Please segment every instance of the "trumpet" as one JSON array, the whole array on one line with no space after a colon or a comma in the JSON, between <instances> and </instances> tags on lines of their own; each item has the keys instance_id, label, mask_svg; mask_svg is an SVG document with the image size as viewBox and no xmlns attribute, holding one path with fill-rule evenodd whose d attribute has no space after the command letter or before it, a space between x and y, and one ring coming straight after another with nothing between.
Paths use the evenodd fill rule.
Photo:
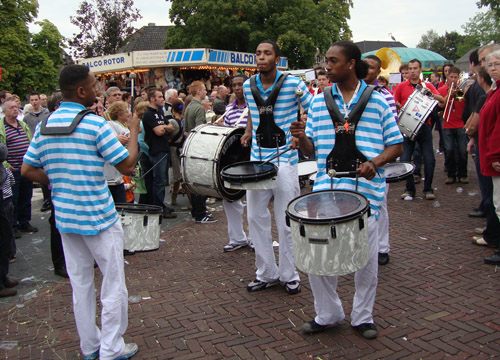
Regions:
<instances>
[{"instance_id":1,"label":"trumpet","mask_svg":"<svg viewBox=\"0 0 500 360\"><path fill-rule=\"evenodd\" d=\"M464 96L465 94L464 90L460 85L456 85L452 82L448 92L447 101L443 112L443 116L446 122L448 122L451 115L451 114L453 107L455 101L460 102L464 100Z\"/></svg>"}]
</instances>

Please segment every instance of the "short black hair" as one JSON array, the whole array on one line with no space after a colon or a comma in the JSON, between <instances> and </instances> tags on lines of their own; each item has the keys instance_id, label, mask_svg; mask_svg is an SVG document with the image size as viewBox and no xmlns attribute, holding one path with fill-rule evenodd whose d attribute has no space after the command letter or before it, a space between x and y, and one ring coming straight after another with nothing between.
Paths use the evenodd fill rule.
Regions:
<instances>
[{"instance_id":1,"label":"short black hair","mask_svg":"<svg viewBox=\"0 0 500 360\"><path fill-rule=\"evenodd\" d=\"M410 63L418 63L420 68L422 68L422 63L417 59L415 58L411 60L407 63L409 64Z\"/></svg>"},{"instance_id":2,"label":"short black hair","mask_svg":"<svg viewBox=\"0 0 500 360\"><path fill-rule=\"evenodd\" d=\"M37 92L31 92L29 96L31 97L32 96L38 96L40 99L40 94Z\"/></svg>"},{"instance_id":3,"label":"short black hair","mask_svg":"<svg viewBox=\"0 0 500 360\"><path fill-rule=\"evenodd\" d=\"M479 57L478 52L479 54L479 48L471 52L469 56L469 63L475 64L473 65L475 66L477 65L481 62L479 62Z\"/></svg>"},{"instance_id":4,"label":"short black hair","mask_svg":"<svg viewBox=\"0 0 500 360\"><path fill-rule=\"evenodd\" d=\"M236 74L232 77L232 81L233 80L236 78L242 78L244 83L248 78L247 76L241 73L238 73Z\"/></svg>"},{"instance_id":5,"label":"short black hair","mask_svg":"<svg viewBox=\"0 0 500 360\"><path fill-rule=\"evenodd\" d=\"M327 76L327 72L323 69L319 69L321 70L318 70L317 75L318 78L320 75L323 76Z\"/></svg>"},{"instance_id":6,"label":"short black hair","mask_svg":"<svg viewBox=\"0 0 500 360\"><path fill-rule=\"evenodd\" d=\"M364 58L366 61L366 59L370 59L375 61L379 64L378 65L380 69L382 65L381 59L378 57L374 55L369 55Z\"/></svg>"},{"instance_id":7,"label":"short black hair","mask_svg":"<svg viewBox=\"0 0 500 360\"><path fill-rule=\"evenodd\" d=\"M155 87L150 87L147 91L148 101L150 101L152 97L154 100L156 97L156 92L161 92L163 95L163 92L159 89Z\"/></svg>"},{"instance_id":8,"label":"short black hair","mask_svg":"<svg viewBox=\"0 0 500 360\"><path fill-rule=\"evenodd\" d=\"M477 75L489 86L493 85L492 84L492 80L491 77L487 71L484 67L481 67L479 70Z\"/></svg>"},{"instance_id":9,"label":"short black hair","mask_svg":"<svg viewBox=\"0 0 500 360\"><path fill-rule=\"evenodd\" d=\"M350 41L342 40L344 41L336 41L331 47L338 46L342 48L342 54L346 57L347 61L354 59L355 61L355 72L358 79L363 79L367 76L368 72L368 63L361 61L361 51L357 45Z\"/></svg>"},{"instance_id":10,"label":"short black hair","mask_svg":"<svg viewBox=\"0 0 500 360\"><path fill-rule=\"evenodd\" d=\"M0 92L0 99L3 100L6 98L7 94L11 94L11 92L7 90L3 90L1 91Z\"/></svg>"},{"instance_id":11,"label":"short black hair","mask_svg":"<svg viewBox=\"0 0 500 360\"><path fill-rule=\"evenodd\" d=\"M280 57L280 48L274 41L270 40L264 40L260 42L259 45L265 43L271 44L275 53L276 58L277 57Z\"/></svg>"},{"instance_id":12,"label":"short black hair","mask_svg":"<svg viewBox=\"0 0 500 360\"><path fill-rule=\"evenodd\" d=\"M64 98L70 98L74 95L73 92L87 80L89 76L90 70L87 66L83 65L79 65L73 64L74 65L69 65L63 68L60 74L59 79L59 86L62 94Z\"/></svg>"}]
</instances>

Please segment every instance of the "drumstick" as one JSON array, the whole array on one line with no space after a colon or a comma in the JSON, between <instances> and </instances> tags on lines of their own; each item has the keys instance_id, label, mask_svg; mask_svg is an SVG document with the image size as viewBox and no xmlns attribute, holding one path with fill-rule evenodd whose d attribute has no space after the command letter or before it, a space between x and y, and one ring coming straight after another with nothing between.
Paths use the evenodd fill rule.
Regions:
<instances>
[{"instance_id":1,"label":"drumstick","mask_svg":"<svg viewBox=\"0 0 500 360\"><path fill-rule=\"evenodd\" d=\"M289 151L293 149L291 148L289 148L283 151L284 152L279 153L271 158L261 163L260 166L262 166L267 163L268 163L273 160L284 154Z\"/></svg>"},{"instance_id":2,"label":"drumstick","mask_svg":"<svg viewBox=\"0 0 500 360\"><path fill-rule=\"evenodd\" d=\"M333 169L329 169L327 175L332 178L338 176L355 176L359 174L361 172L357 171L353 171L337 172L337 171Z\"/></svg>"}]
</instances>

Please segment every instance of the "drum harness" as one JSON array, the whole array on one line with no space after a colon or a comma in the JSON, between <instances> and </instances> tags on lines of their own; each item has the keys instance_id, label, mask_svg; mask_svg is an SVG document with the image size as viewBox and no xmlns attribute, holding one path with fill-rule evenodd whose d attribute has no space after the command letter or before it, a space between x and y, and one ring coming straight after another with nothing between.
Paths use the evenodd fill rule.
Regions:
<instances>
[{"instance_id":1,"label":"drum harness","mask_svg":"<svg viewBox=\"0 0 500 360\"><path fill-rule=\"evenodd\" d=\"M345 117L341 114L335 101L332 94L331 87L325 88L324 93L326 105L334 126L335 132L335 145L327 157L326 164L327 174L331 177L333 185L333 176L344 177L356 177L356 190L358 175L357 169L360 164L367 161L366 156L357 148L355 138L355 132L362 114L375 87L373 86L367 86L351 113L347 111L347 106ZM356 93L352 96L355 97Z\"/></svg>"},{"instance_id":2,"label":"drum harness","mask_svg":"<svg viewBox=\"0 0 500 360\"><path fill-rule=\"evenodd\" d=\"M262 159L261 148L272 148L276 147L277 154L279 154L279 148L286 145L286 134L281 128L276 125L274 118L274 107L281 88L286 78L290 74L281 74L274 86L268 98L264 101L261 95L259 94L256 83L256 75L252 76L250 80L251 91L258 108L260 121L256 133L256 138L259 149L259 155L261 161Z\"/></svg>"}]
</instances>

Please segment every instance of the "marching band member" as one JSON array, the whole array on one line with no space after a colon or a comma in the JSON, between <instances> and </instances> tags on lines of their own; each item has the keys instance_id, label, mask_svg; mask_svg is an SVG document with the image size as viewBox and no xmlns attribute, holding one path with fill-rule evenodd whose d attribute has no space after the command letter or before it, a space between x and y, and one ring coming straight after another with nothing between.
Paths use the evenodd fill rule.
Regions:
<instances>
[{"instance_id":1,"label":"marching band member","mask_svg":"<svg viewBox=\"0 0 500 360\"><path fill-rule=\"evenodd\" d=\"M378 167L393 160L402 153L402 137L390 108L383 96L369 88L362 79L367 75L367 66L361 59L361 52L356 45L348 41L341 41L333 44L326 54L328 75L335 85L325 89L325 93L315 97L310 107L306 131L304 122L293 122L291 128L292 135L297 138L300 149L307 155L316 152L318 171L313 191L329 190L333 182L333 189L354 190L356 187L356 178L330 178L327 173L331 169L338 171L350 170L353 164L358 164L359 178L358 191L367 197L370 203L371 215L368 219L370 257L368 263L355 273L355 293L351 316L351 325L359 331L363 337L370 339L377 337L377 333L372 314L376 293L378 266L378 219L386 185L384 171ZM314 298L316 317L302 326L303 332L308 333L320 332L343 320L345 316L340 299L336 291L338 276L328 276L308 275ZM363 112L358 112L354 119L346 118L359 103ZM327 107L328 102L341 113L332 118Z\"/></svg>"},{"instance_id":2,"label":"marching band member","mask_svg":"<svg viewBox=\"0 0 500 360\"><path fill-rule=\"evenodd\" d=\"M247 213L250 233L255 249L256 279L246 287L249 292L262 290L281 282L289 294L295 294L301 291L298 273L295 268L292 245L291 232L285 222L285 211L289 202L300 194L297 165L298 159L297 151L293 150L271 161L280 168L276 177L277 188L270 190L247 190ZM251 140L251 161L264 161L289 148L292 137L290 133L290 125L297 117L299 104L296 94L297 88L304 93L299 102L307 109L313 97L302 80L292 76L287 76L276 70L280 59L280 49L274 42L267 40L259 44L256 51L257 66L260 73L245 82L243 87L250 114L245 133L241 140L244 146ZM271 218L267 205L274 195L275 221L279 236L279 268L276 264L271 237Z\"/></svg>"},{"instance_id":3,"label":"marching band member","mask_svg":"<svg viewBox=\"0 0 500 360\"><path fill-rule=\"evenodd\" d=\"M249 245L249 240L243 228L243 218L244 206L241 200L229 201L223 200L224 210L227 218L228 228L229 244L223 247L224 252L231 252L245 247ZM223 123L224 126L231 126L246 127L248 115L248 109L243 92L243 85L247 78L244 74L236 74L232 79L232 89L236 99L226 107Z\"/></svg>"}]
</instances>

